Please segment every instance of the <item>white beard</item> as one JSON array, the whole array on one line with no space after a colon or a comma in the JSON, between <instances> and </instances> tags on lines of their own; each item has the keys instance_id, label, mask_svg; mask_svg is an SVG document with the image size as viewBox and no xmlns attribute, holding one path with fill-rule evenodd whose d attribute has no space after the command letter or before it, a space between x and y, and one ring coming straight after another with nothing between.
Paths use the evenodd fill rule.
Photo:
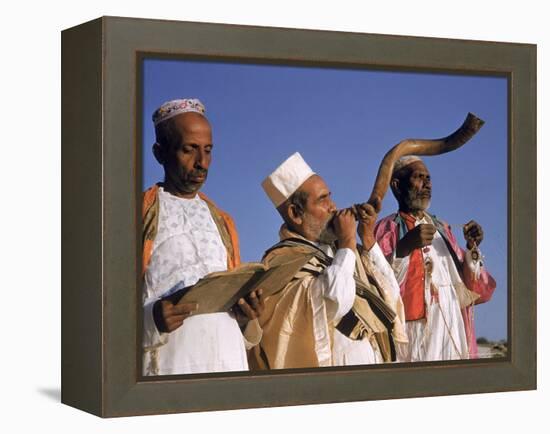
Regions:
<instances>
[{"instance_id":1,"label":"white beard","mask_svg":"<svg viewBox=\"0 0 550 434\"><path fill-rule=\"evenodd\" d=\"M431 203L431 198L425 198L417 197L411 198L411 191L408 191L404 201L408 209L415 211L418 210L422 211L426 211L430 207Z\"/></svg>"},{"instance_id":2,"label":"white beard","mask_svg":"<svg viewBox=\"0 0 550 434\"><path fill-rule=\"evenodd\" d=\"M426 211L430 207L431 203L431 199L419 198L413 200L408 203L409 209Z\"/></svg>"}]
</instances>

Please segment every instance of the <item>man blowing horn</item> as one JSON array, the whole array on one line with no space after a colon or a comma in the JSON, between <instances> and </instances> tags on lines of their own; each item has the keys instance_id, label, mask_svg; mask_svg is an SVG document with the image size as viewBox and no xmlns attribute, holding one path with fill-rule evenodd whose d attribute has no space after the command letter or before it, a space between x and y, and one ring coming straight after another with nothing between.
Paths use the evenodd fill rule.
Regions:
<instances>
[{"instance_id":1,"label":"man blowing horn","mask_svg":"<svg viewBox=\"0 0 550 434\"><path fill-rule=\"evenodd\" d=\"M373 232L376 216L375 208L367 204L357 209L358 224L351 210L337 212L329 188L320 176L315 174L299 154L295 153L277 168L262 184L265 191L284 220L280 233L281 241L267 251L264 257L265 262L281 259L280 255L313 255L309 261L281 291L265 298L265 308L259 319L264 334L259 346L255 347L251 367L263 369L297 368L380 363L398 360L407 352L407 337L404 328L404 311L397 282L392 270L377 244ZM326 241L327 227L332 220L336 243ZM361 244L355 242L358 234Z\"/></svg>"}]
</instances>

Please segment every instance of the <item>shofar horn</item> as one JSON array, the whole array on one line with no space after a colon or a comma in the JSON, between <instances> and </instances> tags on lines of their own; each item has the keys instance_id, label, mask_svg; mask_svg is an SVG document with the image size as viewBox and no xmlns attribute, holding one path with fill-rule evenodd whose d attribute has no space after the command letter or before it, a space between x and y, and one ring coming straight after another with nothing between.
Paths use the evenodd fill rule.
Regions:
<instances>
[{"instance_id":1,"label":"shofar horn","mask_svg":"<svg viewBox=\"0 0 550 434\"><path fill-rule=\"evenodd\" d=\"M380 211L382 201L389 187L395 162L401 157L409 155L437 155L446 153L458 149L474 136L485 123L480 118L469 112L464 122L455 132L448 136L440 139L407 139L402 141L393 147L384 157L379 168L377 176L371 195L367 202L376 208L376 213Z\"/></svg>"}]
</instances>

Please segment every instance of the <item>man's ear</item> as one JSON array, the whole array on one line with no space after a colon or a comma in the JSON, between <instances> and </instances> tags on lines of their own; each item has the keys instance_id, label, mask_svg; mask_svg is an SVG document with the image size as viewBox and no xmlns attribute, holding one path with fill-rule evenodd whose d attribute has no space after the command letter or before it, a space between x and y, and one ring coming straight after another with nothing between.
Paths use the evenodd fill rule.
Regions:
<instances>
[{"instance_id":1,"label":"man's ear","mask_svg":"<svg viewBox=\"0 0 550 434\"><path fill-rule=\"evenodd\" d=\"M156 160L160 163L158 164L164 165L166 161L166 157L164 148L157 143L155 142L152 147L152 150Z\"/></svg>"},{"instance_id":2,"label":"man's ear","mask_svg":"<svg viewBox=\"0 0 550 434\"><path fill-rule=\"evenodd\" d=\"M400 182L398 178L392 178L390 182L390 186L393 193L396 197L400 196L401 193L400 188Z\"/></svg>"},{"instance_id":3,"label":"man's ear","mask_svg":"<svg viewBox=\"0 0 550 434\"><path fill-rule=\"evenodd\" d=\"M299 211L295 204L290 204L289 206L288 204L287 214L290 221L294 226L298 226L302 225L303 221L303 213Z\"/></svg>"}]
</instances>

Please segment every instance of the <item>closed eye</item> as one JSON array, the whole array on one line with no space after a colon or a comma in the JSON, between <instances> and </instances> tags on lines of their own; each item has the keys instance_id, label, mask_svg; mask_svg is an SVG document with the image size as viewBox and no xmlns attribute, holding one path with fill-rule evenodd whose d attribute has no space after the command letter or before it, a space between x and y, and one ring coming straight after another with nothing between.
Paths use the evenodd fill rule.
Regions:
<instances>
[{"instance_id":1,"label":"closed eye","mask_svg":"<svg viewBox=\"0 0 550 434\"><path fill-rule=\"evenodd\" d=\"M320 203L327 200L331 197L332 193L330 192L328 193L322 194L317 200L318 203Z\"/></svg>"},{"instance_id":2,"label":"closed eye","mask_svg":"<svg viewBox=\"0 0 550 434\"><path fill-rule=\"evenodd\" d=\"M181 150L185 153L189 153L194 152L200 150L201 146L197 144L184 144L181 146ZM213 146L214 145L209 145L205 146L204 151L205 153L209 154L212 152Z\"/></svg>"}]
</instances>

